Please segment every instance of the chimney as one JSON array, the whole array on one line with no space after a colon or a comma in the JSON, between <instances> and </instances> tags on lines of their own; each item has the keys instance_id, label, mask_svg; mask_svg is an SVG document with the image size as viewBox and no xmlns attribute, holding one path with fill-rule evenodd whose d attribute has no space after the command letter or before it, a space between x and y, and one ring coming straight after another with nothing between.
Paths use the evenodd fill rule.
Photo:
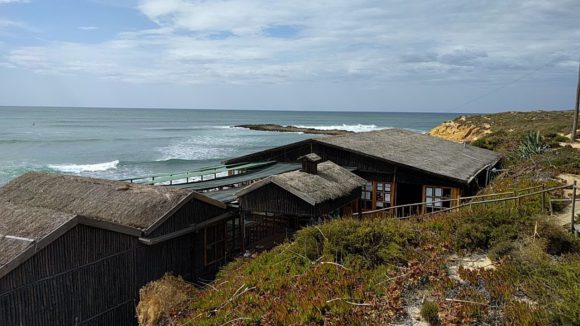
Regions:
<instances>
[{"instance_id":1,"label":"chimney","mask_svg":"<svg viewBox=\"0 0 580 326\"><path fill-rule=\"evenodd\" d=\"M310 153L310 154L305 155L298 158L298 160L302 162L302 167L301 171L311 174L317 174L317 167L318 163L322 160L321 157L314 153Z\"/></svg>"}]
</instances>

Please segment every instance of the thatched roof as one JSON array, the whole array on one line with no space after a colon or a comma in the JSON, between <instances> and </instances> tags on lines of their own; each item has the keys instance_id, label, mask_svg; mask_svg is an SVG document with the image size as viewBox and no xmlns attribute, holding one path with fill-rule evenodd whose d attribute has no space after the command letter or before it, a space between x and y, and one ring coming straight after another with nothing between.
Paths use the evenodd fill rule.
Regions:
<instances>
[{"instance_id":1,"label":"thatched roof","mask_svg":"<svg viewBox=\"0 0 580 326\"><path fill-rule=\"evenodd\" d=\"M0 189L0 278L75 225L81 224L104 228L137 236L145 235L151 232L184 204L194 199L226 209L225 204L192 191L167 187L131 184L122 182L75 176L30 172L15 179Z\"/></svg>"},{"instance_id":2,"label":"thatched roof","mask_svg":"<svg viewBox=\"0 0 580 326\"><path fill-rule=\"evenodd\" d=\"M320 138L316 139L318 142L338 147L406 166L467 183L483 169L488 166L495 164L502 156L492 151L468 145L461 144L422 134L402 129L386 129L377 131Z\"/></svg>"},{"instance_id":3,"label":"thatched roof","mask_svg":"<svg viewBox=\"0 0 580 326\"><path fill-rule=\"evenodd\" d=\"M42 208L36 208L4 202L0 202L0 271L9 263L30 249L34 249L39 241L52 233L76 217L74 214L64 213Z\"/></svg>"},{"instance_id":4,"label":"thatched roof","mask_svg":"<svg viewBox=\"0 0 580 326\"><path fill-rule=\"evenodd\" d=\"M44 173L30 172L15 179L0 189L0 200L29 207L43 208L71 214L79 215L89 219L112 223L144 231L155 225L177 207L193 198L197 198L220 207L224 204L188 190L157 186L131 184L123 182L75 176Z\"/></svg>"},{"instance_id":5,"label":"thatched roof","mask_svg":"<svg viewBox=\"0 0 580 326\"><path fill-rule=\"evenodd\" d=\"M358 176L330 161L328 161L318 164L318 174L311 174L301 171L294 171L272 176L255 183L243 189L237 193L237 197L241 197L268 184L274 184L302 199L313 206L320 203L350 195L353 190L366 184L366 180Z\"/></svg>"},{"instance_id":6,"label":"thatched roof","mask_svg":"<svg viewBox=\"0 0 580 326\"><path fill-rule=\"evenodd\" d=\"M292 149L317 143L331 146L407 168L450 179L456 182L469 183L486 167L495 165L502 156L498 153L469 145L465 145L402 129L386 129L378 131L365 132L309 139L246 155L224 161L227 164L252 161L267 158L271 159L268 154L278 150L292 153Z\"/></svg>"}]
</instances>

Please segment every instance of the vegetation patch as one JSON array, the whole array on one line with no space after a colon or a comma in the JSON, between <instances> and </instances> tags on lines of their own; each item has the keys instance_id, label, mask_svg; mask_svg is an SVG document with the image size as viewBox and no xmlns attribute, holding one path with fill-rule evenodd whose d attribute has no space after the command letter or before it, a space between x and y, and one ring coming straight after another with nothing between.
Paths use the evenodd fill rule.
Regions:
<instances>
[{"instance_id":1,"label":"vegetation patch","mask_svg":"<svg viewBox=\"0 0 580 326\"><path fill-rule=\"evenodd\" d=\"M197 291L193 286L187 283L180 277L177 277L167 274L157 281L151 282L140 290L140 301L137 307L137 318L141 326L153 326L158 325L161 320L170 322L179 319L179 312L186 308L187 304L191 297L191 295Z\"/></svg>"},{"instance_id":2,"label":"vegetation patch","mask_svg":"<svg viewBox=\"0 0 580 326\"><path fill-rule=\"evenodd\" d=\"M421 307L421 311L420 312L423 319L427 321L430 325L439 325L440 322L438 314L439 313L439 309L437 304L431 301L425 301Z\"/></svg>"}]
</instances>

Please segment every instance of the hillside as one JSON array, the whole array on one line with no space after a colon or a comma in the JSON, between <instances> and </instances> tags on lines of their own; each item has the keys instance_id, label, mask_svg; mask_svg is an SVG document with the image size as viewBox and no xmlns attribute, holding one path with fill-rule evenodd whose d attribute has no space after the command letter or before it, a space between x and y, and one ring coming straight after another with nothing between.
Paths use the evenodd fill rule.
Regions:
<instances>
[{"instance_id":1,"label":"hillside","mask_svg":"<svg viewBox=\"0 0 580 326\"><path fill-rule=\"evenodd\" d=\"M477 206L445 214L407 220L344 218L303 229L286 243L254 257L240 258L224 267L213 283L201 288L196 288L173 276L168 276L143 288L138 309L141 325L282 325L311 324L348 325L475 324L559 325L580 324L580 240L569 233L542 206L541 196L530 196L521 200L520 205L512 204ZM495 193L526 189L537 185L552 186L563 184L558 177L565 173L580 176L580 151L559 143L565 141L559 136L568 127L564 122L567 113L535 112L531 113L505 113L456 119L458 124L474 126L487 131L471 141L476 145L497 150L506 154L504 170L483 193ZM550 193L551 198L563 197L563 191Z\"/></svg>"},{"instance_id":2,"label":"hillside","mask_svg":"<svg viewBox=\"0 0 580 326\"><path fill-rule=\"evenodd\" d=\"M515 112L513 111L500 113L479 115L461 116L453 120L445 122L430 131L430 135L450 140L472 142L491 134L495 136L505 136L511 138L516 138L531 130L535 130L539 131L550 139L558 138L561 141L567 141L562 137L569 137L571 131L572 111L547 111Z\"/></svg>"}]
</instances>

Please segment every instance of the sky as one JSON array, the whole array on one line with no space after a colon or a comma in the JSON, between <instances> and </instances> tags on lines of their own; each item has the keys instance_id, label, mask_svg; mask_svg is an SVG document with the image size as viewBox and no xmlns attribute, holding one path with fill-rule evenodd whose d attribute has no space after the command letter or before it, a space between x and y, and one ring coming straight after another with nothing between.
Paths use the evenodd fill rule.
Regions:
<instances>
[{"instance_id":1,"label":"sky","mask_svg":"<svg viewBox=\"0 0 580 326\"><path fill-rule=\"evenodd\" d=\"M60 106L231 109L457 112L487 112L541 109L571 109L574 104L580 54L580 0L527 1L453 0L422 1L394 0L115 0L0 0L0 106Z\"/></svg>"}]
</instances>

